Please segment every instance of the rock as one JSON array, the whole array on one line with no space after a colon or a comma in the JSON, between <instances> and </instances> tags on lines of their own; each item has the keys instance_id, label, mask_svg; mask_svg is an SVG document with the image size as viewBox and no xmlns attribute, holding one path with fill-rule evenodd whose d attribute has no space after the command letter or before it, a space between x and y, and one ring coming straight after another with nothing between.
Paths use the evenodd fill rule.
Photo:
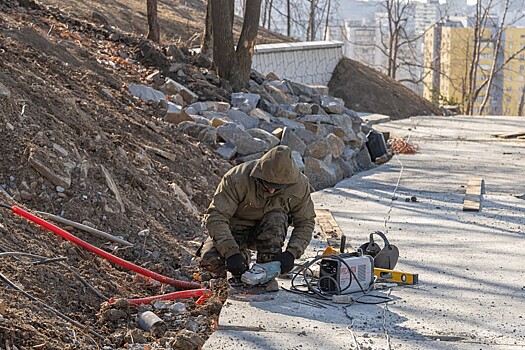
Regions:
<instances>
[{"instance_id":1,"label":"rock","mask_svg":"<svg viewBox=\"0 0 525 350\"><path fill-rule=\"evenodd\" d=\"M220 118L215 118L214 116L211 121L211 126L215 127L216 128L227 123L229 123L225 120Z\"/></svg>"},{"instance_id":2,"label":"rock","mask_svg":"<svg viewBox=\"0 0 525 350\"><path fill-rule=\"evenodd\" d=\"M172 101L176 104L182 107L183 107L187 104L184 99L180 94L174 94L176 95L172 95Z\"/></svg>"},{"instance_id":3,"label":"rock","mask_svg":"<svg viewBox=\"0 0 525 350\"><path fill-rule=\"evenodd\" d=\"M267 131L260 129L256 128L252 128L245 131L253 137L264 141L268 143L268 149L270 149L280 144L280 139Z\"/></svg>"},{"instance_id":4,"label":"rock","mask_svg":"<svg viewBox=\"0 0 525 350\"><path fill-rule=\"evenodd\" d=\"M298 129L293 132L306 144L309 144L314 142L318 140L318 138L316 135L316 134L309 130L305 129Z\"/></svg>"},{"instance_id":5,"label":"rock","mask_svg":"<svg viewBox=\"0 0 525 350\"><path fill-rule=\"evenodd\" d=\"M21 190L20 192L20 196L24 201L28 201L33 199L33 195L27 191L25 190Z\"/></svg>"},{"instance_id":6,"label":"rock","mask_svg":"<svg viewBox=\"0 0 525 350\"><path fill-rule=\"evenodd\" d=\"M5 315L6 313L6 303L5 301L0 299L0 314Z\"/></svg>"},{"instance_id":7,"label":"rock","mask_svg":"<svg viewBox=\"0 0 525 350\"><path fill-rule=\"evenodd\" d=\"M280 79L275 73L271 72L270 72L265 75L265 79L268 80L279 81Z\"/></svg>"},{"instance_id":8,"label":"rock","mask_svg":"<svg viewBox=\"0 0 525 350\"><path fill-rule=\"evenodd\" d=\"M232 93L231 96L231 103L232 107L236 107L242 111L248 113L257 107L257 105L260 99L260 95L256 94L248 93Z\"/></svg>"},{"instance_id":9,"label":"rock","mask_svg":"<svg viewBox=\"0 0 525 350\"><path fill-rule=\"evenodd\" d=\"M325 95L321 96L316 96L313 98L314 102L321 106L326 112L333 114L342 114L343 112L344 106L344 102L342 99L334 97L328 95Z\"/></svg>"},{"instance_id":10,"label":"rock","mask_svg":"<svg viewBox=\"0 0 525 350\"><path fill-rule=\"evenodd\" d=\"M203 68L210 69L212 68L212 62L207 55L206 55L199 53L194 60L195 65L196 65Z\"/></svg>"},{"instance_id":11,"label":"rock","mask_svg":"<svg viewBox=\"0 0 525 350\"><path fill-rule=\"evenodd\" d=\"M322 107L315 103L311 103L313 104L310 104L311 110L312 111L311 114L318 115L328 115L328 114Z\"/></svg>"},{"instance_id":12,"label":"rock","mask_svg":"<svg viewBox=\"0 0 525 350\"><path fill-rule=\"evenodd\" d=\"M278 118L273 117L275 118L272 118L272 121L276 122L293 130L294 131L298 129L303 129L305 128L304 124L297 122L291 120L286 118L282 118L276 117Z\"/></svg>"},{"instance_id":13,"label":"rock","mask_svg":"<svg viewBox=\"0 0 525 350\"><path fill-rule=\"evenodd\" d=\"M114 96L112 92L108 89L105 88L101 90L104 95L107 95L105 96L111 99L114 99Z\"/></svg>"},{"instance_id":14,"label":"rock","mask_svg":"<svg viewBox=\"0 0 525 350\"><path fill-rule=\"evenodd\" d=\"M143 85L130 85L128 88L130 94L144 101L152 101L159 102L162 100L166 100L165 94L160 91L154 89L150 87Z\"/></svg>"},{"instance_id":15,"label":"rock","mask_svg":"<svg viewBox=\"0 0 525 350\"><path fill-rule=\"evenodd\" d=\"M306 156L312 157L318 159L323 159L329 154L331 150L329 145L327 141L324 139L320 139L315 142L307 145L304 154Z\"/></svg>"},{"instance_id":16,"label":"rock","mask_svg":"<svg viewBox=\"0 0 525 350\"><path fill-rule=\"evenodd\" d=\"M249 129L257 127L259 123L259 119L256 117L249 115L239 109L233 108L227 112L227 117L234 121L235 123L243 125L245 129Z\"/></svg>"},{"instance_id":17,"label":"rock","mask_svg":"<svg viewBox=\"0 0 525 350\"><path fill-rule=\"evenodd\" d=\"M173 63L169 68L169 70L167 70L171 73L176 73L180 70L184 70L182 69L186 67L186 64L182 63Z\"/></svg>"},{"instance_id":18,"label":"rock","mask_svg":"<svg viewBox=\"0 0 525 350\"><path fill-rule=\"evenodd\" d=\"M262 129L269 132L273 134L274 131L283 127L283 125L275 122L269 122L261 121L259 124L258 128ZM274 136L279 137L279 138L281 137L274 134Z\"/></svg>"},{"instance_id":19,"label":"rock","mask_svg":"<svg viewBox=\"0 0 525 350\"><path fill-rule=\"evenodd\" d=\"M178 124L184 121L193 121L193 120L183 109L182 111L182 107L175 104L171 102L167 102L168 107L164 118L167 122L172 122L170 123Z\"/></svg>"},{"instance_id":20,"label":"rock","mask_svg":"<svg viewBox=\"0 0 525 350\"><path fill-rule=\"evenodd\" d=\"M312 157L305 157L304 160L305 167L304 169L304 173L308 178L313 188L317 191L325 188L334 186L337 182L335 171L320 160Z\"/></svg>"},{"instance_id":21,"label":"rock","mask_svg":"<svg viewBox=\"0 0 525 350\"><path fill-rule=\"evenodd\" d=\"M298 118L298 120L305 124L309 123L318 125L316 129L316 134L320 137L326 137L330 132L342 138L344 142L356 141L358 137L353 129L353 125L352 118L346 115L337 115L333 114L331 115L308 115Z\"/></svg>"},{"instance_id":22,"label":"rock","mask_svg":"<svg viewBox=\"0 0 525 350\"><path fill-rule=\"evenodd\" d=\"M281 145L285 145L289 147L292 151L297 151L303 157L306 147L305 143L297 136L295 134L290 128L286 127L285 127L282 134L281 141Z\"/></svg>"},{"instance_id":23,"label":"rock","mask_svg":"<svg viewBox=\"0 0 525 350\"><path fill-rule=\"evenodd\" d=\"M263 83L265 79L263 75L257 71L252 69L250 73L250 79L254 81L258 84L262 84Z\"/></svg>"},{"instance_id":24,"label":"rock","mask_svg":"<svg viewBox=\"0 0 525 350\"><path fill-rule=\"evenodd\" d=\"M297 166L301 172L304 171L305 165L303 161L303 158L300 153L296 151L292 151L292 158Z\"/></svg>"},{"instance_id":25,"label":"rock","mask_svg":"<svg viewBox=\"0 0 525 350\"><path fill-rule=\"evenodd\" d=\"M224 159L229 160L233 159L233 158L237 152L237 147L231 142L226 142L216 149L215 152Z\"/></svg>"},{"instance_id":26,"label":"rock","mask_svg":"<svg viewBox=\"0 0 525 350\"><path fill-rule=\"evenodd\" d=\"M169 78L166 78L166 82L160 87L161 91L168 95L172 95L179 94L181 95L186 104L192 104L198 100L198 96L193 92L181 84Z\"/></svg>"},{"instance_id":27,"label":"rock","mask_svg":"<svg viewBox=\"0 0 525 350\"><path fill-rule=\"evenodd\" d=\"M177 130L186 134L203 142L211 144L215 144L217 137L217 132L215 128L211 126L206 125L198 124L192 121L183 121L177 125Z\"/></svg>"},{"instance_id":28,"label":"rock","mask_svg":"<svg viewBox=\"0 0 525 350\"><path fill-rule=\"evenodd\" d=\"M279 106L265 99L262 99L259 101L258 108L272 115L275 115L279 110Z\"/></svg>"},{"instance_id":29,"label":"rock","mask_svg":"<svg viewBox=\"0 0 525 350\"><path fill-rule=\"evenodd\" d=\"M174 341L169 345L175 350L200 350L204 344L204 339L202 338L196 333L186 329L182 329L179 333Z\"/></svg>"},{"instance_id":30,"label":"rock","mask_svg":"<svg viewBox=\"0 0 525 350\"><path fill-rule=\"evenodd\" d=\"M282 138L282 133L283 135L284 128L279 127L272 131L272 135L273 135L280 139Z\"/></svg>"},{"instance_id":31,"label":"rock","mask_svg":"<svg viewBox=\"0 0 525 350\"><path fill-rule=\"evenodd\" d=\"M352 176L356 171L355 167L353 164L353 162L349 163L345 161L341 158L337 158L332 161L332 166L331 164L332 169L338 168L339 170L336 171L336 174L338 174L340 170L342 176L337 176L338 181Z\"/></svg>"},{"instance_id":32,"label":"rock","mask_svg":"<svg viewBox=\"0 0 525 350\"><path fill-rule=\"evenodd\" d=\"M235 160L235 164L237 165L240 164L254 160L258 159L264 155L264 152L259 152L253 154L241 157L239 157Z\"/></svg>"},{"instance_id":33,"label":"rock","mask_svg":"<svg viewBox=\"0 0 525 350\"><path fill-rule=\"evenodd\" d=\"M264 151L267 147L266 142L254 138L249 134L234 124L229 123L221 126L216 129L218 134L223 140L231 142L236 145L237 149L237 153L241 155L248 155Z\"/></svg>"},{"instance_id":34,"label":"rock","mask_svg":"<svg viewBox=\"0 0 525 350\"><path fill-rule=\"evenodd\" d=\"M127 331L124 337L124 339L127 343L132 344L138 344L145 343L147 342L147 338L144 333L144 331L135 328Z\"/></svg>"},{"instance_id":35,"label":"rock","mask_svg":"<svg viewBox=\"0 0 525 350\"><path fill-rule=\"evenodd\" d=\"M331 132L326 138L327 141L330 148L330 151L333 157L334 158L338 158L342 155L345 145L342 139Z\"/></svg>"},{"instance_id":36,"label":"rock","mask_svg":"<svg viewBox=\"0 0 525 350\"><path fill-rule=\"evenodd\" d=\"M264 87L270 96L274 99L276 103L280 104L289 103L293 103L294 101L293 99L288 96L285 92L273 85L267 84L265 84Z\"/></svg>"},{"instance_id":37,"label":"rock","mask_svg":"<svg viewBox=\"0 0 525 350\"><path fill-rule=\"evenodd\" d=\"M92 17L94 21L104 25L110 25L110 23L107 17L105 16L100 12L96 10L95 9L92 13Z\"/></svg>"},{"instance_id":38,"label":"rock","mask_svg":"<svg viewBox=\"0 0 525 350\"><path fill-rule=\"evenodd\" d=\"M357 154L355 158L355 161L357 166L359 170L367 170L372 168L375 166L371 159L370 155L367 148L366 147L362 147Z\"/></svg>"},{"instance_id":39,"label":"rock","mask_svg":"<svg viewBox=\"0 0 525 350\"><path fill-rule=\"evenodd\" d=\"M190 117L195 123L205 125L211 125L211 121L208 119L204 117L196 115L191 115Z\"/></svg>"},{"instance_id":40,"label":"rock","mask_svg":"<svg viewBox=\"0 0 525 350\"><path fill-rule=\"evenodd\" d=\"M69 189L71 185L71 167L65 165L63 161L51 153L44 153L43 151L36 149L31 149L28 160L29 164L39 173L50 181L53 185L62 187L65 189Z\"/></svg>"},{"instance_id":41,"label":"rock","mask_svg":"<svg viewBox=\"0 0 525 350\"><path fill-rule=\"evenodd\" d=\"M259 105L261 100L264 99L271 103L276 104L276 102L271 96L265 89L264 87L258 84L252 80L249 81L249 85L248 92L260 95Z\"/></svg>"},{"instance_id":42,"label":"rock","mask_svg":"<svg viewBox=\"0 0 525 350\"><path fill-rule=\"evenodd\" d=\"M298 103L293 105L294 109L293 108L294 112L300 115L308 115L312 114L312 108L313 104L303 103Z\"/></svg>"},{"instance_id":43,"label":"rock","mask_svg":"<svg viewBox=\"0 0 525 350\"><path fill-rule=\"evenodd\" d=\"M256 108L250 112L250 115L257 118L258 120L262 120L270 123L272 115L259 108Z\"/></svg>"},{"instance_id":44,"label":"rock","mask_svg":"<svg viewBox=\"0 0 525 350\"><path fill-rule=\"evenodd\" d=\"M172 60L176 62L184 62L185 60L185 56L183 52L175 45L169 45L167 51L167 56L173 57L172 58Z\"/></svg>"},{"instance_id":45,"label":"rock","mask_svg":"<svg viewBox=\"0 0 525 350\"><path fill-rule=\"evenodd\" d=\"M206 102L198 102L194 103L187 107L188 108L192 108L197 112L193 113L187 113L191 114L201 114L205 112L212 111L218 112L227 113L230 108L230 104L223 102L208 101Z\"/></svg>"},{"instance_id":46,"label":"rock","mask_svg":"<svg viewBox=\"0 0 525 350\"><path fill-rule=\"evenodd\" d=\"M148 75L145 79L146 81L151 83L155 86L158 87L162 86L165 82L165 79L159 71L158 70Z\"/></svg>"},{"instance_id":47,"label":"rock","mask_svg":"<svg viewBox=\"0 0 525 350\"><path fill-rule=\"evenodd\" d=\"M289 110L285 108L280 108L275 114L276 117L281 118L292 119L296 119L298 116L299 115L292 110Z\"/></svg>"},{"instance_id":48,"label":"rock","mask_svg":"<svg viewBox=\"0 0 525 350\"><path fill-rule=\"evenodd\" d=\"M318 90L308 85L295 82L286 79L284 80L287 85L289 89L294 95L299 96L304 95L302 96L312 97L316 96L320 94Z\"/></svg>"}]
</instances>

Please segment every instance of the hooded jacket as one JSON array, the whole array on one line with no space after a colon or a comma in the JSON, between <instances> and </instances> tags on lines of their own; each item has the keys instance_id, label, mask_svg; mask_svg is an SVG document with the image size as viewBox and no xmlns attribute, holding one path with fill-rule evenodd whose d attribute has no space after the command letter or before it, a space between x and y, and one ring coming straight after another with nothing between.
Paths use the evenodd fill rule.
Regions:
<instances>
[{"instance_id":1,"label":"hooded jacket","mask_svg":"<svg viewBox=\"0 0 525 350\"><path fill-rule=\"evenodd\" d=\"M237 225L250 226L256 226L266 213L274 209L283 209L292 219L293 230L286 249L297 258L301 256L310 242L315 225L315 214L311 194L309 182L306 176L300 172L291 155L291 150L286 146L276 146L259 159L241 164L229 170L223 177L215 193L207 212L206 224L209 234L220 254L226 258L240 252L239 248L230 230ZM257 179L261 179L272 183L287 184L286 188L276 191L272 194L267 191Z\"/></svg>"}]
</instances>

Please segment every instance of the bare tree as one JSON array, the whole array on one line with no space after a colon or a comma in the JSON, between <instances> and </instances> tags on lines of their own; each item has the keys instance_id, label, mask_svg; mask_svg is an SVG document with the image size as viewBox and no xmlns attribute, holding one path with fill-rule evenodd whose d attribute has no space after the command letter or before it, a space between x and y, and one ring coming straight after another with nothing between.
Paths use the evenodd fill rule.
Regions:
<instances>
[{"instance_id":1,"label":"bare tree","mask_svg":"<svg viewBox=\"0 0 525 350\"><path fill-rule=\"evenodd\" d=\"M157 0L147 0L147 7L148 29L149 27L147 38L157 43L160 43L160 27L158 21L157 4Z\"/></svg>"},{"instance_id":2,"label":"bare tree","mask_svg":"<svg viewBox=\"0 0 525 350\"><path fill-rule=\"evenodd\" d=\"M211 48L212 50L213 44L213 33L211 19L211 4L212 0L208 0L207 3L207 8L205 20L205 28L203 37L201 45L201 53L211 56L210 53Z\"/></svg>"},{"instance_id":3,"label":"bare tree","mask_svg":"<svg viewBox=\"0 0 525 350\"><path fill-rule=\"evenodd\" d=\"M235 48L234 46L233 31L234 5L234 0L227 0L221 1L211 0L211 16L213 36L213 57L219 77L228 80L235 91L239 91L247 86L250 72L252 59L256 36L258 31L262 0L247 0L245 8L243 24L240 37Z\"/></svg>"}]
</instances>

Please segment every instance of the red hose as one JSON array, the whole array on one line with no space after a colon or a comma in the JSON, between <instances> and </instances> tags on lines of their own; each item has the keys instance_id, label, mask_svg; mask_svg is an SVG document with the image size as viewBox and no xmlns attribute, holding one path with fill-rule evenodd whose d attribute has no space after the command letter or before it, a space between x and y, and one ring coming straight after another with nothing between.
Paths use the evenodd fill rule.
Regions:
<instances>
[{"instance_id":1,"label":"red hose","mask_svg":"<svg viewBox=\"0 0 525 350\"><path fill-rule=\"evenodd\" d=\"M205 289L195 289L191 290L181 291L160 295L142 298L132 299L126 299L131 304L137 305L144 304L149 304L154 301L159 300L172 300L188 298L193 297L200 297L196 303L201 306L212 294L211 290ZM117 300L112 298L109 302L113 303Z\"/></svg>"},{"instance_id":2,"label":"red hose","mask_svg":"<svg viewBox=\"0 0 525 350\"><path fill-rule=\"evenodd\" d=\"M169 277L164 276L134 264L109 253L86 242L58 227L16 206L12 206L11 210L15 213L51 231L97 255L126 269L131 270L141 275L151 278L160 282L172 285L184 289L199 289L203 286L194 282L189 282L177 280Z\"/></svg>"}]
</instances>

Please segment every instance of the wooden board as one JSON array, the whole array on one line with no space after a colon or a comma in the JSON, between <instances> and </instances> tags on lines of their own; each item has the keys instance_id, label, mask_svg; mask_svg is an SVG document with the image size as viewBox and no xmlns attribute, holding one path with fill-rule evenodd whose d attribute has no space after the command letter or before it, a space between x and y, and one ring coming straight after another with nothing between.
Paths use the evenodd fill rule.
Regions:
<instances>
[{"instance_id":1,"label":"wooden board","mask_svg":"<svg viewBox=\"0 0 525 350\"><path fill-rule=\"evenodd\" d=\"M525 135L525 131L520 131L516 132L506 133L492 134L492 136L499 138L505 138L503 139L512 138L516 138Z\"/></svg>"},{"instance_id":2,"label":"wooden board","mask_svg":"<svg viewBox=\"0 0 525 350\"><path fill-rule=\"evenodd\" d=\"M321 231L327 242L331 246L335 248L340 248L340 244L341 238L344 234L329 209L315 209L316 219ZM346 244L346 248L351 248L347 242Z\"/></svg>"},{"instance_id":3,"label":"wooden board","mask_svg":"<svg viewBox=\"0 0 525 350\"><path fill-rule=\"evenodd\" d=\"M477 176L469 179L467 183L467 187L465 192L465 196L463 206L463 211L481 211L481 205L482 193L484 193L484 181L483 177Z\"/></svg>"}]
</instances>

